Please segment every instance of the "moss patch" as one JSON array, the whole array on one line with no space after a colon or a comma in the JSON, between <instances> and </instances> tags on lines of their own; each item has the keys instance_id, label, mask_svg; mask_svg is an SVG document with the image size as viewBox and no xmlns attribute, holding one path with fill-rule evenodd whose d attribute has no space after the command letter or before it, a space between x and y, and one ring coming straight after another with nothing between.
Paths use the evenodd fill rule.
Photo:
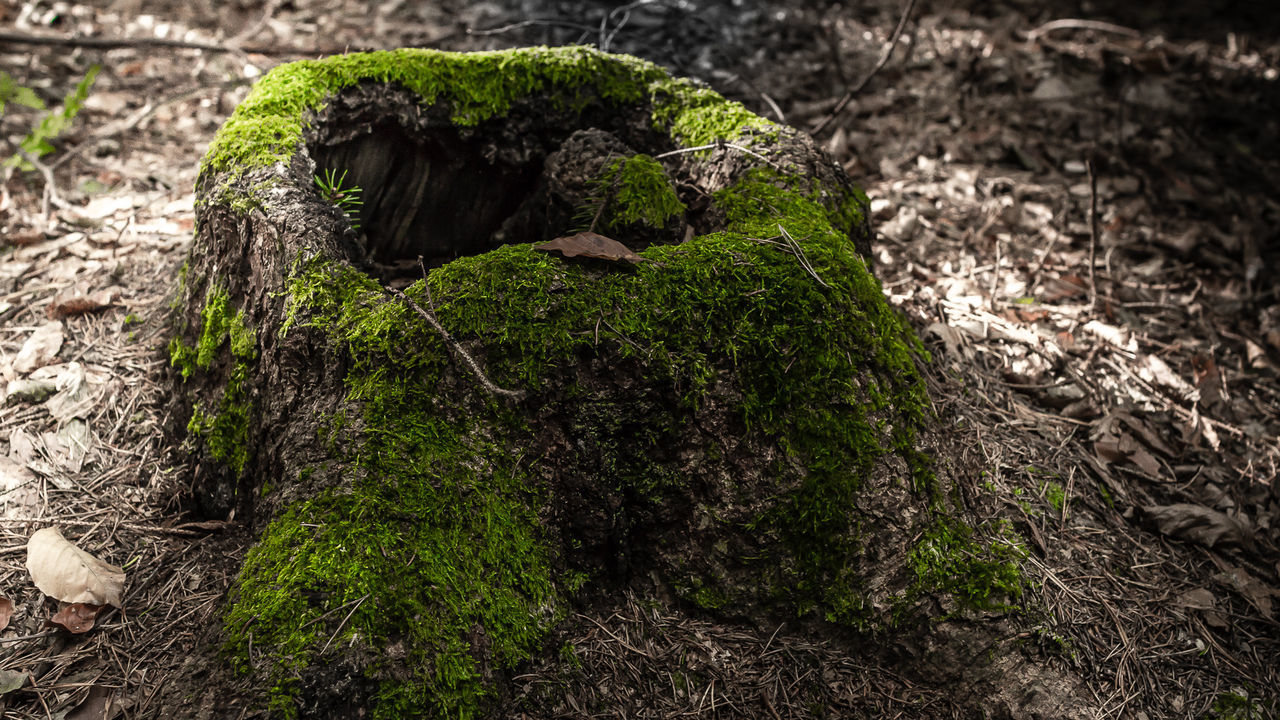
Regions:
<instances>
[{"instance_id":1,"label":"moss patch","mask_svg":"<svg viewBox=\"0 0 1280 720\"><path fill-rule=\"evenodd\" d=\"M740 420L772 437L808 472L802 488L760 516L754 532L777 534L785 545L774 557L752 559L781 604L819 609L833 620L855 624L866 620L858 579L846 571L861 547L848 510L860 482L881 456L897 451L893 437L908 443L925 419L925 393L913 366L911 334L881 298L879 286L818 201L755 177L738 191L757 192L766 202L738 202L733 192L719 197L731 217L728 229L676 246L652 246L634 272L600 273L517 244L453 262L429 277L439 319L463 342L476 341L490 377L502 386L542 393L560 369L607 344L620 360L635 360L687 410L696 409L716 380L731 377L741 389ZM227 626L237 628L232 649L272 648L279 677L317 659L323 617L339 617L339 608L371 594L368 612L354 612L335 642L353 635L406 646L416 680L384 686L379 716L412 711L469 717L480 709L486 688L466 637L481 627L501 667L528 654L577 579L549 575L551 555L533 511L544 499L499 448L526 446L533 430L500 405L470 418L434 393L451 362L437 334L404 305L388 298L372 280L347 267L310 261L294 278L290 291L295 317L346 346L354 363L347 380L350 399L363 408L366 433L355 455L362 478L353 493L305 502L272 524L246 564ZM660 494L679 478L662 479L661 467L646 467L622 449L605 447L607 477L638 499ZM828 285L824 288L792 255L756 238L781 222L804 241L807 260ZM692 601L715 609L750 600L711 577L688 583ZM421 281L406 291L420 304L428 303ZM600 427L606 410L601 405L589 426ZM892 423L869 415L892 410ZM481 430L500 437L480 443ZM943 568L924 578L938 581Z\"/></svg>"},{"instance_id":2,"label":"moss patch","mask_svg":"<svg viewBox=\"0 0 1280 720\"><path fill-rule=\"evenodd\" d=\"M682 215L687 208L679 199L662 165L648 155L640 154L625 158L616 158L607 167L598 182L601 202L617 207L609 218L609 226L642 223L653 228L663 228L670 217Z\"/></svg>"},{"instance_id":3,"label":"moss patch","mask_svg":"<svg viewBox=\"0 0 1280 720\"><path fill-rule=\"evenodd\" d=\"M365 81L397 83L422 96L424 104L449 103L454 124L471 127L506 112L516 100L554 89L549 96L572 111L601 100L612 105L652 101L654 127L691 146L732 138L749 128L769 128L769 123L741 106L687 80L671 78L660 66L634 58L606 54L584 47L559 47L456 54L420 49L351 54L278 66L262 78L216 135L202 163L202 172L230 172L229 180L250 169L288 161L299 146L308 113L319 110L335 93Z\"/></svg>"},{"instance_id":4,"label":"moss patch","mask_svg":"<svg viewBox=\"0 0 1280 720\"><path fill-rule=\"evenodd\" d=\"M421 317L351 265L303 253L290 273L282 333L309 332L343 360L349 412L314 420L344 484L293 504L274 518L246 560L227 615L228 651L241 669L264 669L273 686L273 707L284 716L296 711L295 697L324 686L324 669L341 648L362 648L379 660L367 669L376 717L473 717L485 711L496 674L530 656L590 575L572 571L543 512L559 488L516 450L549 445L530 413L539 411L570 432L567 466L583 470L582 484L623 497L636 515L657 514L690 497L690 486L725 482L724 494L750 507L747 520L706 516L732 537L760 538L751 552L727 543L715 549L734 570L717 572L698 557L663 578L697 606L726 612L758 607L819 617L863 629L878 623L857 572L865 544L855 502L866 480L892 456L906 469L900 481L938 518L911 556L916 581L904 603L925 592L949 592L965 605L984 609L1016 591L1016 554L946 517L936 479L916 437L928 422L928 397L914 364L923 351L906 323L891 309L849 236L864 221L865 197L852 191L839 198L808 180L757 170L712 199L725 227L677 245L651 245L641 254L650 261L624 269L569 262L519 243L451 262L404 290L468 347L496 385L526 391L526 406L510 407L486 395ZM263 80L218 135L202 170L224 179L289 158L301 140L304 117L337 91L365 80L401 83L431 103L448 102L455 124L472 125L505 112L518 98L552 88L565 104L650 101L655 125L691 145L770 126L739 106L641 61L608 57L580 47L456 55L417 50L353 55L280 67ZM207 296L197 343L171 346L174 363L187 375L229 356L228 383L214 413L195 410L189 428L239 472L251 412L244 401L252 376L253 333L225 296L215 289ZM766 497L660 458L711 403L758 446L776 454ZM657 161L641 154L609 165L625 221L658 225L684 209ZM628 373L651 391L642 409L610 383L609 372ZM586 383L578 372L586 362L608 363L603 383Z\"/></svg>"},{"instance_id":5,"label":"moss patch","mask_svg":"<svg viewBox=\"0 0 1280 720\"><path fill-rule=\"evenodd\" d=\"M212 285L201 313L201 323L197 343L193 346L186 344L179 334L172 338L168 347L171 365L179 369L185 382L197 371L208 371L221 356L224 347L228 347L231 366L223 392L211 411L196 405L188 424L188 432L204 439L213 457L224 462L239 474L248 460L247 443L251 408L247 398L247 388L257 354L257 339L242 310L234 310L227 292Z\"/></svg>"},{"instance_id":6,"label":"moss patch","mask_svg":"<svg viewBox=\"0 0 1280 720\"><path fill-rule=\"evenodd\" d=\"M1023 585L1020 563L1028 554L1017 535L1006 527L988 528L982 533L952 518L940 517L915 545L909 559L917 581L905 599L921 592L947 591L962 608L978 610L1011 610L1010 603L1022 595Z\"/></svg>"}]
</instances>

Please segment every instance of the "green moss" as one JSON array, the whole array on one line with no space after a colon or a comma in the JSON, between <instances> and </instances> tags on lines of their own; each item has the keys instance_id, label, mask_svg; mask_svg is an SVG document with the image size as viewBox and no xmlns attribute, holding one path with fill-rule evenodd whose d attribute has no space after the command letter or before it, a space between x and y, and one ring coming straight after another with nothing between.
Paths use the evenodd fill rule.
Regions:
<instances>
[{"instance_id":1,"label":"green moss","mask_svg":"<svg viewBox=\"0 0 1280 720\"><path fill-rule=\"evenodd\" d=\"M655 99L653 118L656 127L668 130L671 135L690 147L705 145L723 139L731 139L749 130L760 130L772 137L773 126L765 119L752 113L740 104L728 102L713 90L689 80L666 77L656 79L649 88Z\"/></svg>"},{"instance_id":2,"label":"green moss","mask_svg":"<svg viewBox=\"0 0 1280 720\"><path fill-rule=\"evenodd\" d=\"M577 111L594 102L613 104L652 102L654 126L689 146L735 138L747 129L766 129L773 126L747 109L687 80L672 78L657 65L635 58L606 54L584 47L559 47L456 54L424 49L403 49L386 52L356 53L278 66L262 78L216 135L203 162L202 172L227 172L230 181L246 170L288 161L300 143L308 113L320 110L335 93L368 80L399 84L421 96L424 104L448 103L454 124L469 127L507 112L515 101L551 89L565 110Z\"/></svg>"},{"instance_id":3,"label":"green moss","mask_svg":"<svg viewBox=\"0 0 1280 720\"><path fill-rule=\"evenodd\" d=\"M256 357L256 334L249 325L242 310L233 310L226 292L215 285L210 288L202 311L198 339L194 347L187 344L176 334L169 343L170 362L173 367L179 368L185 381L198 370L207 372L219 358L224 347L229 347L230 367L221 397L216 402L216 411L209 411L196 404L187 426L188 432L204 439L213 457L226 463L237 473L242 471L248 459L247 445L251 408L247 395L248 386Z\"/></svg>"},{"instance_id":4,"label":"green moss","mask_svg":"<svg viewBox=\"0 0 1280 720\"><path fill-rule=\"evenodd\" d=\"M195 348L183 342L180 336L173 336L168 345L168 350L171 366L179 369L185 381L195 372L197 352Z\"/></svg>"},{"instance_id":5,"label":"green moss","mask_svg":"<svg viewBox=\"0 0 1280 720\"><path fill-rule=\"evenodd\" d=\"M443 422L424 428L413 418L386 418L385 430L365 449L372 454L358 465L366 475L349 494L328 494L299 504L275 520L246 559L228 619L233 655L243 663L249 646L271 648L277 708L288 708L298 668L322 661L324 648L351 642L354 638L397 639L408 653L404 664L413 676L404 682L386 684L377 695L373 717L391 718L429 713L433 716L473 717L486 694L481 667L471 644L480 630L488 645L488 658L500 668L509 668L530 654L549 626L560 618L559 589L553 582L536 515L538 499L530 496L528 478L515 466L491 467L482 475L474 471L477 463L489 464L483 448L471 447ZM425 389L409 389L409 394L424 402L430 395ZM411 445L430 438L429 446Z\"/></svg>"},{"instance_id":6,"label":"green moss","mask_svg":"<svg viewBox=\"0 0 1280 720\"><path fill-rule=\"evenodd\" d=\"M187 287L187 277L189 269L189 262L184 262L179 271L177 284L172 298L169 303L169 309L174 312L179 311L183 306L185 300Z\"/></svg>"},{"instance_id":7,"label":"green moss","mask_svg":"<svg viewBox=\"0 0 1280 720\"><path fill-rule=\"evenodd\" d=\"M1009 603L1022 595L1023 585L1020 563L1028 554L1019 539L1007 526L996 527L984 536L972 528L952 518L940 517L915 545L910 554L910 562L916 576L916 591L947 591L961 607L978 610L1011 610Z\"/></svg>"},{"instance_id":8,"label":"green moss","mask_svg":"<svg viewBox=\"0 0 1280 720\"><path fill-rule=\"evenodd\" d=\"M1044 497L1055 510L1061 512L1066 503L1066 496L1064 487L1060 483L1053 481L1047 481L1042 484L1042 489Z\"/></svg>"},{"instance_id":9,"label":"green moss","mask_svg":"<svg viewBox=\"0 0 1280 720\"><path fill-rule=\"evenodd\" d=\"M614 208L608 219L608 226L615 226L642 223L654 228L663 228L671 217L683 214L687 208L679 199L662 165L648 155L641 154L625 158L616 158L609 164L599 180L601 201Z\"/></svg>"},{"instance_id":10,"label":"green moss","mask_svg":"<svg viewBox=\"0 0 1280 720\"><path fill-rule=\"evenodd\" d=\"M1262 720L1275 717L1280 708L1280 704L1273 700L1269 701L1251 697L1242 689L1238 689L1218 695L1206 716L1214 720Z\"/></svg>"},{"instance_id":11,"label":"green moss","mask_svg":"<svg viewBox=\"0 0 1280 720\"><path fill-rule=\"evenodd\" d=\"M862 628L873 617L856 568L864 542L852 508L865 479L892 454L910 469L902 481L938 511L937 523L911 553L917 592L948 591L967 607L993 608L1020 591L1016 543L999 537L993 543L942 513L935 477L915 438L928 420L928 397L914 364L924 351L902 318L893 311L848 237L865 219L866 197L854 191L839 198L803 179L760 170L712 199L727 219L724 229L677 245L653 245L641 253L651 261L614 273L514 244L448 263L404 291L418 303L431 306L448 331L473 351L492 382L536 397L550 390L576 414L565 421L600 458L589 481L651 509L683 492L685 479L654 458L654 448L671 447L718 384L734 388L716 396L753 437L778 449L779 496L736 533L763 536L764 556L727 558L755 576L746 585L696 569L668 580L705 609L770 602ZM346 265L300 257L290 274L284 332L301 325L329 339L346 359L346 395L353 415L318 419L322 442L344 467L344 487L292 505L274 519L246 560L227 615L228 651L247 670L250 647L272 681L274 710L287 715L305 674L336 647L367 644L375 657L395 647L396 671L369 670L381 682L372 716L475 717L490 697L484 661L509 669L533 652L587 578L564 570L537 514L550 500L526 458L510 457L508 448L530 446L537 433L519 413L482 393L442 397L437 389L461 373L435 330L371 278ZM468 126L503 113L520 97L553 87L570 110L586 103L652 101L654 122L686 145L766 131L768 123L710 92L637 60L612 58L581 47L456 56L420 50L351 55L278 67L261 82L216 138L202 170L235 173L285 160L298 146L305 117L335 92L367 78L402 84L429 102L448 102L455 123ZM250 409L244 401L254 335L224 296L212 291L206 301L197 345L173 347L182 367L205 368L229 344L233 368L217 414L193 414L192 428L239 468ZM638 155L613 164L625 220L659 225L683 208L656 160ZM565 371L594 355L640 370L664 402L641 412L566 379Z\"/></svg>"}]
</instances>

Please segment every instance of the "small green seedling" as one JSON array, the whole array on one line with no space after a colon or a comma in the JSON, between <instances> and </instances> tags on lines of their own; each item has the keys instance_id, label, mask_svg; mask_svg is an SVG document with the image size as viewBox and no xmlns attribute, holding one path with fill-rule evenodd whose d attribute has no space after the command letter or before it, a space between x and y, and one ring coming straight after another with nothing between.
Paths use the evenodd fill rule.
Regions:
<instances>
[{"instance_id":1,"label":"small green seedling","mask_svg":"<svg viewBox=\"0 0 1280 720\"><path fill-rule=\"evenodd\" d=\"M89 69L73 91L64 98L62 109L48 112L35 123L19 143L19 151L0 162L0 167L15 167L23 171L35 170L30 159L38 159L56 150L50 142L70 127L86 99L100 68L95 64ZM30 89L20 86L6 73L0 72L0 115L2 115L7 104L11 102L36 110L44 110L44 103Z\"/></svg>"},{"instance_id":2,"label":"small green seedling","mask_svg":"<svg viewBox=\"0 0 1280 720\"><path fill-rule=\"evenodd\" d=\"M357 186L344 187L347 174L345 169L339 176L336 170L328 169L314 177L315 184L320 190L324 198L338 207L354 231L358 232L360 228L359 208L364 204L361 198L361 188Z\"/></svg>"}]
</instances>

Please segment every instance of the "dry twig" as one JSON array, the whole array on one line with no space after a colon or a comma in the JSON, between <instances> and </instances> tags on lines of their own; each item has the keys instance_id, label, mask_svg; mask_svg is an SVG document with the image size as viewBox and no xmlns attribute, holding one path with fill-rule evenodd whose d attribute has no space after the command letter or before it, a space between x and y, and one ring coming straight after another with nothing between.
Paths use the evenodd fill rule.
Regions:
<instances>
[{"instance_id":1,"label":"dry twig","mask_svg":"<svg viewBox=\"0 0 1280 720\"><path fill-rule=\"evenodd\" d=\"M519 401L525 396L524 392L501 388L488 379L478 363L442 325L432 310L424 309L400 290L387 286L387 291L405 302L439 333L454 356L460 358L489 394L494 397L501 397L513 401ZM430 304L430 290L426 282L426 271L423 265L424 286ZM423 260L419 256L419 263L422 267Z\"/></svg>"},{"instance_id":2,"label":"dry twig","mask_svg":"<svg viewBox=\"0 0 1280 720\"><path fill-rule=\"evenodd\" d=\"M861 92L875 75L887 64L897 46L898 41L915 5L915 0L907 0L905 7L884 51L874 67L854 87L850 88L824 120L811 130L810 134L815 136L822 132L845 108L855 95Z\"/></svg>"}]
</instances>

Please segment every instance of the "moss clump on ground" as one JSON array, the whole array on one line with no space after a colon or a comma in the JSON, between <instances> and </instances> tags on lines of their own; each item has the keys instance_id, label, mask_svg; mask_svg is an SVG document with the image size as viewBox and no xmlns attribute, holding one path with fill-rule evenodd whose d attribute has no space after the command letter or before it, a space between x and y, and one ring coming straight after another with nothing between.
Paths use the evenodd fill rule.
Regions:
<instances>
[{"instance_id":1,"label":"moss clump on ground","mask_svg":"<svg viewBox=\"0 0 1280 720\"><path fill-rule=\"evenodd\" d=\"M1242 689L1232 692L1222 693L1217 697L1206 716L1211 720L1262 720L1275 717L1277 712L1280 708L1280 704L1273 700L1269 701L1256 698L1250 698Z\"/></svg>"},{"instance_id":2,"label":"moss clump on ground","mask_svg":"<svg viewBox=\"0 0 1280 720\"><path fill-rule=\"evenodd\" d=\"M372 717L473 717L485 711L494 675L531 655L589 575L569 570L540 513L556 491L515 448L536 447L540 430L523 411L540 403L577 408L563 421L593 453L585 482L608 486L638 506L657 509L698 482L650 455L693 428L692 420L709 402L728 403L731 421L778 452L778 485L751 518L724 530L767 540L758 554L730 558L747 578L726 578L693 564L665 580L700 607L730 610L751 606L811 614L863 629L878 622L855 571L865 541L854 512L862 483L892 455L907 469L902 481L939 515L939 533L920 542L914 593L947 592L980 609L1013 592L1012 555L986 546L942 514L941 493L916 437L927 423L928 397L914 364L922 349L849 240L863 220L865 196L830 197L806 179L757 170L712 198L725 227L679 245L652 245L641 254L649 261L622 271L572 263L520 243L451 262L403 291L474 352L493 383L527 393L523 410L489 398L454 360L435 329L371 278L347 264L321 255L299 256L286 282L287 308L281 333L311 332L343 359L352 442L325 444L343 474L343 486L292 504L274 518L246 560L227 615L228 651L240 668L266 670L279 714L296 712L295 697L316 684L335 648L367 647L370 657L394 656L395 668L372 664L367 675L377 686ZM589 102L651 102L656 126L690 145L770 127L740 106L641 61L612 59L579 47L454 56L427 50L355 55L283 66L261 82L215 139L202 171L228 177L289 158L301 140L303 117L340 89L365 80L400 83L430 102L448 102L457 125L472 125L504 112L520 97L553 88L568 106ZM214 421L196 411L190 427L239 468L248 413L235 415L251 374L252 332L216 290L207 299L197 346L175 345L174 362L186 373L230 345L233 365ZM656 224L684 209L655 160L637 155L611 165L635 221ZM621 373L633 369L658 397L639 426L626 416L632 406L598 388L579 385L571 371L586 358L603 358ZM987 578L959 583L957 575L979 571ZM322 430L339 420L316 418Z\"/></svg>"},{"instance_id":3,"label":"moss clump on ground","mask_svg":"<svg viewBox=\"0 0 1280 720\"><path fill-rule=\"evenodd\" d=\"M1012 609L1008 603L1020 597L1024 588L1020 564L1027 554L1025 547L1008 526L979 534L971 527L952 518L942 517L916 542L909 559L916 576L916 584L911 592L931 592L944 589L962 608L987 611Z\"/></svg>"},{"instance_id":4,"label":"moss clump on ground","mask_svg":"<svg viewBox=\"0 0 1280 720\"><path fill-rule=\"evenodd\" d=\"M186 344L178 334L169 343L170 364L181 372L184 382L197 371L208 371L219 358L224 347L229 347L231 366L222 395L215 403L217 409L207 410L198 405L194 408L187 427L189 432L204 439L212 456L228 465L237 473L242 471L248 459L247 442L251 409L247 397L247 386L257 354L257 339L242 310L233 310L228 293L214 285L208 293L202 313L198 339L194 346Z\"/></svg>"}]
</instances>

